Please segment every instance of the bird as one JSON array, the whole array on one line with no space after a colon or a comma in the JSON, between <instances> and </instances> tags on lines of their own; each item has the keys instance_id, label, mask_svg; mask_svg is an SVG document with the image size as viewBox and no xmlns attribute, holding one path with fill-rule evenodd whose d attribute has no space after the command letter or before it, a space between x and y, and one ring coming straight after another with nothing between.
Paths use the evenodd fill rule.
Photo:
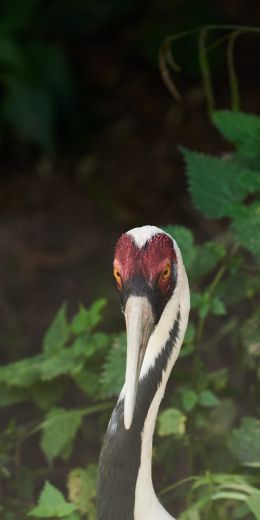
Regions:
<instances>
[{"instance_id":1,"label":"bird","mask_svg":"<svg viewBox=\"0 0 260 520\"><path fill-rule=\"evenodd\" d=\"M190 307L190 294L188 280L180 250L175 240L165 231L155 226L142 226L130 230L120 236L115 247L113 270L126 324L126 359L125 382L111 416L101 450L98 469L97 496L97 520L174 520L159 501L154 490L152 478L152 450L154 430L160 404L165 392L166 384L181 348L187 326Z\"/></svg>"}]
</instances>

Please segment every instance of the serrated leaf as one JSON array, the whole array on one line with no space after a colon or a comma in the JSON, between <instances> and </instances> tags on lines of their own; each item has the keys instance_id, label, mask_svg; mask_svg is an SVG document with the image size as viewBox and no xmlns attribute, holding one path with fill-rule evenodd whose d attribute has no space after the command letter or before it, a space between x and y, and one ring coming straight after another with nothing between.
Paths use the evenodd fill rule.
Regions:
<instances>
[{"instance_id":1,"label":"serrated leaf","mask_svg":"<svg viewBox=\"0 0 260 520\"><path fill-rule=\"evenodd\" d=\"M176 240L177 244L181 250L185 266L188 272L196 256L196 253L194 245L193 235L189 229L183 226L179 226L175 225L176 226L167 226L164 230L169 234Z\"/></svg>"},{"instance_id":2,"label":"serrated leaf","mask_svg":"<svg viewBox=\"0 0 260 520\"><path fill-rule=\"evenodd\" d=\"M50 462L56 457L60 456L65 459L69 456L72 446L73 441L81 425L84 412L84 410L64 410L66 409L56 407L50 410L42 424L42 428L41 447L48 461Z\"/></svg>"},{"instance_id":3,"label":"serrated leaf","mask_svg":"<svg viewBox=\"0 0 260 520\"><path fill-rule=\"evenodd\" d=\"M67 304L63 302L63 304L55 316L44 337L43 342L43 350L47 353L51 353L62 348L65 344L69 337L70 333L69 324L68 324L66 315L67 309Z\"/></svg>"},{"instance_id":4,"label":"serrated leaf","mask_svg":"<svg viewBox=\"0 0 260 520\"><path fill-rule=\"evenodd\" d=\"M246 178L256 174L250 170L240 170L237 164L214 157L182 148L181 149L185 159L190 191L194 205L202 214L210 218L220 218L224 216L229 216L234 205L242 201L251 190L251 184L246 182Z\"/></svg>"},{"instance_id":5,"label":"serrated leaf","mask_svg":"<svg viewBox=\"0 0 260 520\"><path fill-rule=\"evenodd\" d=\"M106 304L106 299L100 299L95 301L89 309L87 309L82 305L80 305L79 311L74 317L71 323L71 331L76 335L87 333L91 332L94 328L100 321L102 316L101 312Z\"/></svg>"},{"instance_id":6,"label":"serrated leaf","mask_svg":"<svg viewBox=\"0 0 260 520\"><path fill-rule=\"evenodd\" d=\"M237 239L243 247L259 258L260 252L260 202L256 202L248 206L240 206L238 212L234 215L234 219L232 224L232 228L236 235Z\"/></svg>"},{"instance_id":7,"label":"serrated leaf","mask_svg":"<svg viewBox=\"0 0 260 520\"><path fill-rule=\"evenodd\" d=\"M99 332L97 332L94 334L84 333L76 338L71 347L76 354L83 355L87 360L96 354L105 350L109 344L111 340L110 335Z\"/></svg>"},{"instance_id":8,"label":"serrated leaf","mask_svg":"<svg viewBox=\"0 0 260 520\"><path fill-rule=\"evenodd\" d=\"M163 436L172 435L181 436L185 434L185 430L186 416L179 410L175 408L170 408L165 410L159 414L158 423L158 435Z\"/></svg>"},{"instance_id":9,"label":"serrated leaf","mask_svg":"<svg viewBox=\"0 0 260 520\"><path fill-rule=\"evenodd\" d=\"M220 403L219 399L218 399L214 393L209 390L205 390L199 394L199 404L204 407L211 407L218 406Z\"/></svg>"},{"instance_id":10,"label":"serrated leaf","mask_svg":"<svg viewBox=\"0 0 260 520\"><path fill-rule=\"evenodd\" d=\"M26 388L30 386L34 383L38 381L40 377L41 368L44 357L42 354L40 354L30 358L19 361L0 367L0 382L4 383L8 386L14 386L18 387L20 386Z\"/></svg>"},{"instance_id":11,"label":"serrated leaf","mask_svg":"<svg viewBox=\"0 0 260 520\"><path fill-rule=\"evenodd\" d=\"M46 358L42 363L40 367L40 379L43 381L49 381L61 375L68 374L73 375L79 372L83 368L84 364L84 357L76 352L71 348L65 348L59 351L52 356Z\"/></svg>"},{"instance_id":12,"label":"serrated leaf","mask_svg":"<svg viewBox=\"0 0 260 520\"><path fill-rule=\"evenodd\" d=\"M98 375L96 372L88 370L87 368L83 368L81 371L74 375L74 380L81 390L83 392L88 396L97 399L100 397L100 384Z\"/></svg>"},{"instance_id":13,"label":"serrated leaf","mask_svg":"<svg viewBox=\"0 0 260 520\"><path fill-rule=\"evenodd\" d=\"M68 476L68 480L67 484L68 488L68 494L70 501L74 503L82 514L87 513L89 520L95 520L95 507L93 499L95 499L96 495L97 471L97 466L92 464L88 465L86 469L80 468L76 468L71 471Z\"/></svg>"},{"instance_id":14,"label":"serrated leaf","mask_svg":"<svg viewBox=\"0 0 260 520\"><path fill-rule=\"evenodd\" d=\"M50 518L57 517L59 518L66 517L76 510L75 504L68 503L64 498L61 492L52 485L47 481L46 481L43 489L41 493L39 498L38 505L29 512L27 516L33 516L39 518Z\"/></svg>"},{"instance_id":15,"label":"serrated leaf","mask_svg":"<svg viewBox=\"0 0 260 520\"><path fill-rule=\"evenodd\" d=\"M247 417L242 420L242 424L240 428L234 429L229 438L228 443L228 447L231 452L236 459L242 463L256 462L260 462L260 420L251 417Z\"/></svg>"},{"instance_id":16,"label":"serrated leaf","mask_svg":"<svg viewBox=\"0 0 260 520\"><path fill-rule=\"evenodd\" d=\"M223 110L221 111L217 111L213 113L213 121L223 136L237 146L240 152L250 157L258 156L260 152L260 118L253 114L248 114L240 112Z\"/></svg>"},{"instance_id":17,"label":"serrated leaf","mask_svg":"<svg viewBox=\"0 0 260 520\"><path fill-rule=\"evenodd\" d=\"M102 393L104 397L109 397L114 395L118 395L123 385L124 381L125 368L126 358L126 339L125 332L116 337L109 351L102 369L102 374L100 380L102 389Z\"/></svg>"}]
</instances>

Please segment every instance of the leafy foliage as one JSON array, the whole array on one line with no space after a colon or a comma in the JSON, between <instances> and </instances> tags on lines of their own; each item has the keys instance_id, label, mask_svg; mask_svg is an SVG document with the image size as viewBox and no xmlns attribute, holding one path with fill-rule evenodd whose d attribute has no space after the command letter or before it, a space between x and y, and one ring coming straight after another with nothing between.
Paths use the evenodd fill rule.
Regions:
<instances>
[{"instance_id":1,"label":"leafy foliage","mask_svg":"<svg viewBox=\"0 0 260 520\"><path fill-rule=\"evenodd\" d=\"M182 151L186 162L189 181L189 188L195 206L206 216L210 218L220 218L225 216L229 216L233 208L240 202L252 191L251 182L258 183L258 177L257 173L245 168L240 169L236 161L228 160L207 156L201 153L195 152L182 148Z\"/></svg>"},{"instance_id":2,"label":"leafy foliage","mask_svg":"<svg viewBox=\"0 0 260 520\"><path fill-rule=\"evenodd\" d=\"M41 441L41 447L47 459L51 462L55 457L60 456L65 459L69 457L73 444L74 439L81 425L82 419L84 414L84 410L72 410L68 411L61 408L52 408L45 418L43 425L42 424L43 433Z\"/></svg>"},{"instance_id":3,"label":"leafy foliage","mask_svg":"<svg viewBox=\"0 0 260 520\"><path fill-rule=\"evenodd\" d=\"M240 463L246 464L251 463L255 463L260 464L260 445L259 441L260 435L260 420L253 418L247 417L243 419L241 426L237 429L234 429L230 435L228 442L229 447L232 453Z\"/></svg>"},{"instance_id":4,"label":"leafy foliage","mask_svg":"<svg viewBox=\"0 0 260 520\"><path fill-rule=\"evenodd\" d=\"M248 157L255 157L259 156L260 142L260 118L252 114L247 114L239 112L234 112L231 116L230 111L224 110L222 111L218 111L213 114L213 122L225 138L233 143L237 148L239 153Z\"/></svg>"},{"instance_id":5,"label":"leafy foliage","mask_svg":"<svg viewBox=\"0 0 260 520\"><path fill-rule=\"evenodd\" d=\"M47 481L41 493L39 498L38 505L27 514L37 518L51 518L55 517L60 518L67 517L76 510L76 506L74 504L66 502L61 492L58 490Z\"/></svg>"},{"instance_id":6,"label":"leafy foliage","mask_svg":"<svg viewBox=\"0 0 260 520\"><path fill-rule=\"evenodd\" d=\"M163 470L166 479L171 483L173 462L180 456L188 478L168 486L161 494L168 493L168 499L180 504L182 520L259 519L260 450L259 391L260 380L259 291L260 287L259 268L259 155L259 117L243 114L233 114L224 111L213 114L213 119L223 134L235 144L235 151L229 159L210 157L200 153L184 150L191 196L194 205L205 216L213 219L227 217L221 224L221 235L198 245L191 231L182 226L167 226L166 231L174 237L182 252L191 287L191 316L177 367L170 379L163 409L159 412L155 464ZM30 358L0 367L0 407L29 402L34 404L33 420L21 424L12 420L0 435L0 496L4 496L9 483L19 482L19 475L27 469L27 492L21 492L16 499L25 515L35 499L34 478L28 468L20 467L17 475L11 469L19 464L19 449L34 435L40 433L40 446L47 463L55 470L64 460L68 469L68 502L59 490L46 482L37 504L28 515L40 518L95 519L95 493L97 469L97 455L113 404L110 399L118 394L124 381L126 346L125 334L108 334L97 329L102 318L105 300L98 300L88 309L81 305L77 313L70 318L65 303L60 308L43 339L42 351ZM88 441L98 448L86 467L73 468L71 454ZM9 514L9 505L4 501L1 505L5 514ZM25 477L19 487L25 486ZM21 501L20 496L29 497ZM199 476L192 476L199 471Z\"/></svg>"},{"instance_id":7,"label":"leafy foliage","mask_svg":"<svg viewBox=\"0 0 260 520\"><path fill-rule=\"evenodd\" d=\"M175 435L179 436L185 434L185 427L186 417L177 409L171 408L165 410L159 415L158 426L158 433L160 436Z\"/></svg>"},{"instance_id":8,"label":"leafy foliage","mask_svg":"<svg viewBox=\"0 0 260 520\"><path fill-rule=\"evenodd\" d=\"M82 514L87 513L89 520L95 520L96 516L95 511L95 505L94 500L96 496L97 467L97 466L92 464L85 469L80 468L76 468L71 471L68 476L68 490L69 498L77 507Z\"/></svg>"}]
</instances>

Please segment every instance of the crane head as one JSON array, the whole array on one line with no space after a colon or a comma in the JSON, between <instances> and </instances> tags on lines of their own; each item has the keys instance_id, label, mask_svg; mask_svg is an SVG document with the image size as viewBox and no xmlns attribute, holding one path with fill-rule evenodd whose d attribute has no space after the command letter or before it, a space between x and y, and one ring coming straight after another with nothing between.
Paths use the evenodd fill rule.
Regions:
<instances>
[{"instance_id":1,"label":"crane head","mask_svg":"<svg viewBox=\"0 0 260 520\"><path fill-rule=\"evenodd\" d=\"M129 231L121 236L116 245L114 263L114 274L121 299L123 311L125 315L127 336L127 357L125 381L124 422L126 429L130 429L133 417L138 380L149 339L176 287L178 267L177 262L177 255L174 240L166 233L155 226L144 226Z\"/></svg>"}]
</instances>

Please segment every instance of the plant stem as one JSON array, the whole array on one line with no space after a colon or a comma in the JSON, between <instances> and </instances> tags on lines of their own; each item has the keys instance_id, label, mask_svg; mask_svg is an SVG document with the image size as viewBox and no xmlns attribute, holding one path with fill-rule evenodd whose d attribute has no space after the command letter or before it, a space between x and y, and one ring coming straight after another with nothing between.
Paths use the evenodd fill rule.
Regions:
<instances>
[{"instance_id":1,"label":"plant stem","mask_svg":"<svg viewBox=\"0 0 260 520\"><path fill-rule=\"evenodd\" d=\"M170 485L162 489L159 493L160 496L164 495L172 491L178 487L183 485L187 483L192 481L197 480L198 477L194 476L190 476L181 480L176 483Z\"/></svg>"},{"instance_id":2,"label":"plant stem","mask_svg":"<svg viewBox=\"0 0 260 520\"><path fill-rule=\"evenodd\" d=\"M230 264L231 259L233 258L239 247L239 243L235 243L232 248L229 254L225 258L223 262L212 281L209 287L208 291L208 295L211 297L214 293L216 289L227 270ZM204 327L206 319L205 317L200 317L198 324L196 339L196 345L198 350L201 343L204 331Z\"/></svg>"},{"instance_id":3,"label":"plant stem","mask_svg":"<svg viewBox=\"0 0 260 520\"><path fill-rule=\"evenodd\" d=\"M213 90L209 65L208 60L206 44L206 40L208 33L208 29L203 29L199 35L199 41L198 39L199 47L199 57L200 69L202 77L204 88L208 109L209 115L211 115L214 110L214 99Z\"/></svg>"}]
</instances>

